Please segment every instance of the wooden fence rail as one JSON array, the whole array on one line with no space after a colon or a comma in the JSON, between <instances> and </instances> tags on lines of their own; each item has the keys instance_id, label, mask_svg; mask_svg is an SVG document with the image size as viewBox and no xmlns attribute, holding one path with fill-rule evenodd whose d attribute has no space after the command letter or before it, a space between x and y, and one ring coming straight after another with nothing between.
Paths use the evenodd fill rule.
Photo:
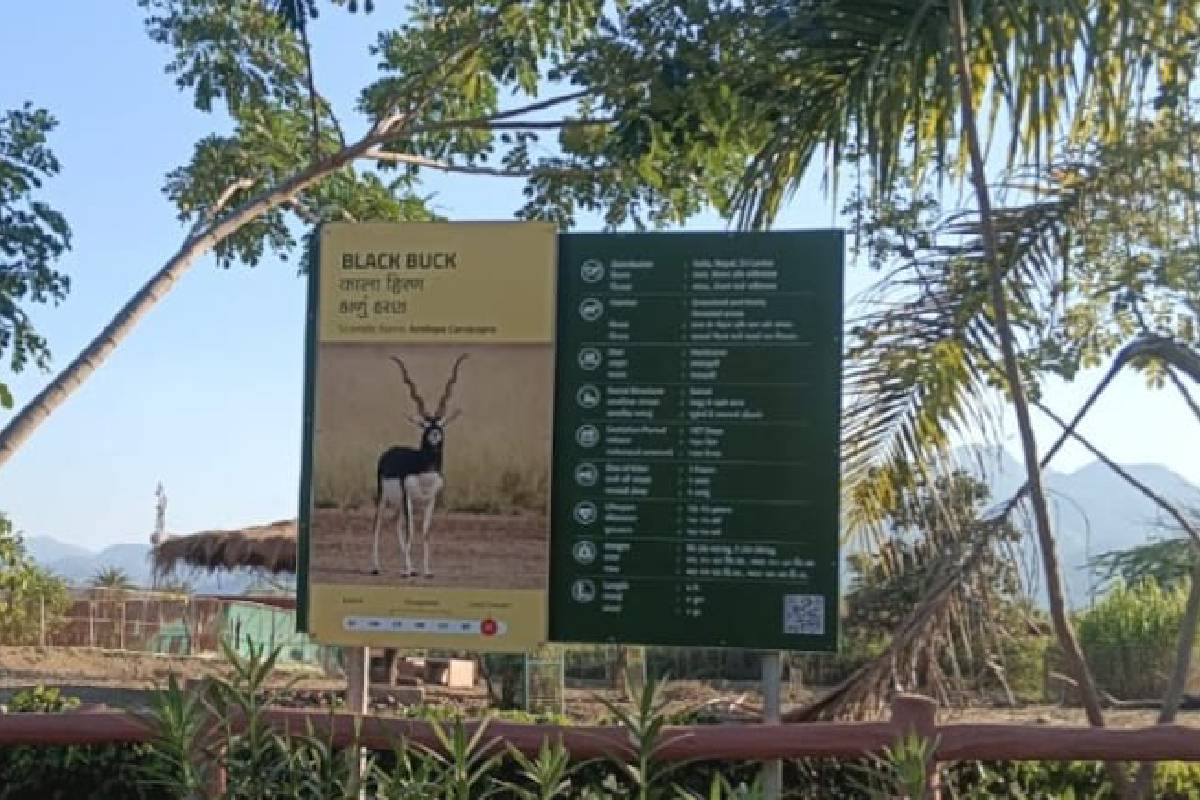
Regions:
<instances>
[{"instance_id":1,"label":"wooden fence rail","mask_svg":"<svg viewBox=\"0 0 1200 800\"><path fill-rule=\"evenodd\" d=\"M971 760L1189 761L1200 762L1200 728L1168 724L1126 729L1002 724L934 724L935 704L924 697L902 696L894 700L889 721L865 723L838 723L709 725L666 728L659 758L668 762L693 759L745 761L815 757L854 758L879 750L910 730L940 742L935 758L941 762ZM60 713L19 713L0 715L0 747L19 745L56 746L147 742L153 735L148 720L131 713L115 711L83 711ZM269 724L281 732L331 734L336 745L353 743L357 721L359 727L358 744L369 749L390 750L402 741L438 747L437 739L430 723L369 715L358 722L353 714L297 710L273 710L266 713ZM534 757L544 740L560 739L575 759L629 757L629 736L622 728L587 726L549 726L495 722L488 724L489 739L501 740Z\"/></svg>"}]
</instances>

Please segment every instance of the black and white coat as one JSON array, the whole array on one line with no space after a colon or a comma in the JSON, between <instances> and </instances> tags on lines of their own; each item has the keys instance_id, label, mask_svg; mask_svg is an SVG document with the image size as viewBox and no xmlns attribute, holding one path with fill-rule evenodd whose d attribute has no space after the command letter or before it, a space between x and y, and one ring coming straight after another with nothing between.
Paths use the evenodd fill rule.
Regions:
<instances>
[{"instance_id":1,"label":"black and white coat","mask_svg":"<svg viewBox=\"0 0 1200 800\"><path fill-rule=\"evenodd\" d=\"M414 504L421 514L419 529L423 553L423 574L427 577L432 576L430 561L430 529L434 507L444 484L442 473L444 421L431 416L423 420L420 448L393 447L384 452L377 462L377 476L376 511L374 525L373 574L380 573L379 540L384 508L390 506L401 510L397 520L397 536L404 562L404 571L409 577L418 575L412 564L412 545Z\"/></svg>"},{"instance_id":2,"label":"black and white coat","mask_svg":"<svg viewBox=\"0 0 1200 800\"><path fill-rule=\"evenodd\" d=\"M433 413L428 413L426 404L401 358L393 356L392 360L399 366L417 413L408 419L421 431L420 445L416 447L393 446L382 453L377 462L376 479L376 509L374 522L372 574L380 574L379 540L385 509L389 507L400 509L397 520L397 537L403 559L404 575L411 577L419 574L413 567L412 550L415 518L420 515L419 530L422 548L422 572L427 578L433 575L430 559L430 532L434 509L443 487L443 452L446 427L460 414L457 410L447 415L447 406L458 379L459 369L468 356L462 353L455 361L441 397Z\"/></svg>"}]
</instances>

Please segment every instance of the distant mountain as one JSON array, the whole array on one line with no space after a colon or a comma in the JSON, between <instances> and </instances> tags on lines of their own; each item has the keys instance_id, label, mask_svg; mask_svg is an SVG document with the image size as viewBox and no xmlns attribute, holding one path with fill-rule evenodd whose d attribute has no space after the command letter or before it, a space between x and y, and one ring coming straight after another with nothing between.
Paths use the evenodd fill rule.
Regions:
<instances>
[{"instance_id":1,"label":"distant mountain","mask_svg":"<svg viewBox=\"0 0 1200 800\"><path fill-rule=\"evenodd\" d=\"M1163 513L1147 498L1102 464L1093 463L1073 472L1045 471L1044 476L1069 599L1074 608L1087 605L1092 581L1085 568L1089 557L1108 551L1128 548L1171 533L1162 529ZM98 570L111 565L125 570L139 585L150 585L149 544L118 544L96 553L43 535L27 539L28 550L38 562L73 582L86 583ZM954 453L956 462L992 486L992 503L1005 502L1024 482L1024 469L1003 449L962 448ZM1160 464L1125 465L1125 470L1170 501L1200 510L1200 488ZM218 573L213 575L195 573L184 576L198 591L240 593L251 583L251 575ZM1025 547L1026 569L1034 595L1044 600L1044 583L1035 547Z\"/></svg>"},{"instance_id":2,"label":"distant mountain","mask_svg":"<svg viewBox=\"0 0 1200 800\"><path fill-rule=\"evenodd\" d=\"M81 554L65 556L42 563L51 570L73 582L86 583L99 571L106 568L119 568L129 575L138 585L149 582L151 576L150 545L127 543L108 546L97 553L85 551Z\"/></svg>"},{"instance_id":3,"label":"distant mountain","mask_svg":"<svg viewBox=\"0 0 1200 800\"><path fill-rule=\"evenodd\" d=\"M48 536L35 536L25 540L26 549L32 558L40 564L45 565L64 559L89 557L93 555L89 550L75 545L63 542Z\"/></svg>"},{"instance_id":4,"label":"distant mountain","mask_svg":"<svg viewBox=\"0 0 1200 800\"><path fill-rule=\"evenodd\" d=\"M1086 570L1088 558L1108 551L1130 548L1160 537L1176 535L1164 528L1167 519L1154 503L1103 464L1093 463L1068 473L1048 469L1043 476L1051 506L1052 521L1070 601L1074 607L1086 606L1093 581ZM1004 451L963 448L954 454L959 464L988 482L992 489L994 503L1006 500L1024 484L1024 468ZM1122 465L1127 472L1167 500L1179 506L1200 509L1200 489L1166 467L1154 464ZM1040 565L1035 559L1036 547L1028 551L1036 596L1045 597Z\"/></svg>"},{"instance_id":5,"label":"distant mountain","mask_svg":"<svg viewBox=\"0 0 1200 800\"><path fill-rule=\"evenodd\" d=\"M39 564L75 584L87 584L96 573L108 567L116 567L127 573L136 585L148 587L152 582L152 569L149 544L127 543L112 545L96 552L46 536L30 537L26 542L30 554ZM211 575L197 572L188 572L177 577L188 581L199 592L241 593L251 582L251 576L240 573L215 573Z\"/></svg>"}]
</instances>

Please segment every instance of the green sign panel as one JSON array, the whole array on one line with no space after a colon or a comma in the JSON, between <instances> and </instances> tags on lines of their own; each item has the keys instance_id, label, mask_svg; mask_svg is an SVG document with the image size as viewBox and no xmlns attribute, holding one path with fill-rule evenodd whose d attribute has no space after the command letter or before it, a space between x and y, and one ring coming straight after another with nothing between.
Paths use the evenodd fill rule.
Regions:
<instances>
[{"instance_id":1,"label":"green sign panel","mask_svg":"<svg viewBox=\"0 0 1200 800\"><path fill-rule=\"evenodd\" d=\"M843 236L838 230L739 234L574 234L560 237L551 566L550 638L556 641L828 651L836 649L838 605L838 495Z\"/></svg>"}]
</instances>

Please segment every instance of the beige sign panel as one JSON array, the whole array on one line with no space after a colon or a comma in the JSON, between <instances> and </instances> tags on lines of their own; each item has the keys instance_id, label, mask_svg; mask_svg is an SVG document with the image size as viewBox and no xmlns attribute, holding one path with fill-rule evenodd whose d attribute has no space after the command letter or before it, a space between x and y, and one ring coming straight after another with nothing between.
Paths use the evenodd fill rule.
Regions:
<instances>
[{"instance_id":1,"label":"beige sign panel","mask_svg":"<svg viewBox=\"0 0 1200 800\"><path fill-rule=\"evenodd\" d=\"M547 628L548 526L553 399L556 238L553 226L537 223L330 224L322 229L315 301L316 338L311 342L305 507L302 511L306 569L302 579L309 630L318 641L334 644L522 651L545 641Z\"/></svg>"}]
</instances>

